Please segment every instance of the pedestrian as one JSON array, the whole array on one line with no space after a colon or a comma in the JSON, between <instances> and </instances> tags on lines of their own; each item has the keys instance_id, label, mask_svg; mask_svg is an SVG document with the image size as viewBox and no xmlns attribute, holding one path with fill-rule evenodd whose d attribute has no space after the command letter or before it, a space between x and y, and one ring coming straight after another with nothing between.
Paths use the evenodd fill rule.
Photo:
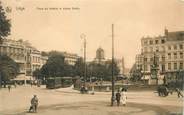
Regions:
<instances>
[{"instance_id":1,"label":"pedestrian","mask_svg":"<svg viewBox=\"0 0 184 115\"><path fill-rule=\"evenodd\" d=\"M35 107L35 112L37 112L38 104L38 99L36 95L35 94L35 99L34 103Z\"/></svg>"},{"instance_id":2,"label":"pedestrian","mask_svg":"<svg viewBox=\"0 0 184 115\"><path fill-rule=\"evenodd\" d=\"M11 85L8 85L8 89L10 93Z\"/></svg>"},{"instance_id":3,"label":"pedestrian","mask_svg":"<svg viewBox=\"0 0 184 115\"><path fill-rule=\"evenodd\" d=\"M83 95L85 89L86 88L82 85L81 89L80 90L80 91Z\"/></svg>"},{"instance_id":4,"label":"pedestrian","mask_svg":"<svg viewBox=\"0 0 184 115\"><path fill-rule=\"evenodd\" d=\"M32 80L30 84L31 84L31 88L33 84Z\"/></svg>"},{"instance_id":5,"label":"pedestrian","mask_svg":"<svg viewBox=\"0 0 184 115\"><path fill-rule=\"evenodd\" d=\"M124 87L122 87L121 91L124 92L122 91L127 92L127 87L125 85Z\"/></svg>"},{"instance_id":6,"label":"pedestrian","mask_svg":"<svg viewBox=\"0 0 184 115\"><path fill-rule=\"evenodd\" d=\"M183 95L178 87L177 89L176 87L176 91L178 95L178 98L180 98L180 96L183 97Z\"/></svg>"},{"instance_id":7,"label":"pedestrian","mask_svg":"<svg viewBox=\"0 0 184 115\"><path fill-rule=\"evenodd\" d=\"M126 91L123 91L122 94L122 102L123 106L126 106L127 96Z\"/></svg>"},{"instance_id":8,"label":"pedestrian","mask_svg":"<svg viewBox=\"0 0 184 115\"><path fill-rule=\"evenodd\" d=\"M90 94L94 95L95 93L94 89L95 91L94 86L95 85L92 85L92 93Z\"/></svg>"},{"instance_id":9,"label":"pedestrian","mask_svg":"<svg viewBox=\"0 0 184 115\"><path fill-rule=\"evenodd\" d=\"M29 112L34 111L32 112L37 112L38 103L38 99L36 95L34 95L34 96L31 100L31 105L29 109Z\"/></svg>"},{"instance_id":10,"label":"pedestrian","mask_svg":"<svg viewBox=\"0 0 184 115\"><path fill-rule=\"evenodd\" d=\"M15 81L14 83L14 87L16 88L16 84L17 85Z\"/></svg>"},{"instance_id":11,"label":"pedestrian","mask_svg":"<svg viewBox=\"0 0 184 115\"><path fill-rule=\"evenodd\" d=\"M116 94L116 96L117 106L121 105L120 104L120 101L121 97L120 90L118 90Z\"/></svg>"},{"instance_id":12,"label":"pedestrian","mask_svg":"<svg viewBox=\"0 0 184 115\"><path fill-rule=\"evenodd\" d=\"M29 109L29 112L33 111L33 113L35 108L34 107L34 96L31 100L31 105Z\"/></svg>"}]
</instances>

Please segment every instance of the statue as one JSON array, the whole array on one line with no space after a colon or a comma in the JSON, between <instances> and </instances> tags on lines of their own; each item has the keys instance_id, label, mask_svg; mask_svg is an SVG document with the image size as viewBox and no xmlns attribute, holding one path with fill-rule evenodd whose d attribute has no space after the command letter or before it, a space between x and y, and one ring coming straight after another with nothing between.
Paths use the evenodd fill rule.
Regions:
<instances>
[{"instance_id":1,"label":"statue","mask_svg":"<svg viewBox=\"0 0 184 115\"><path fill-rule=\"evenodd\" d=\"M153 79L157 79L159 67L158 69L158 61L156 56L154 52L153 63L151 66L151 78Z\"/></svg>"}]
</instances>

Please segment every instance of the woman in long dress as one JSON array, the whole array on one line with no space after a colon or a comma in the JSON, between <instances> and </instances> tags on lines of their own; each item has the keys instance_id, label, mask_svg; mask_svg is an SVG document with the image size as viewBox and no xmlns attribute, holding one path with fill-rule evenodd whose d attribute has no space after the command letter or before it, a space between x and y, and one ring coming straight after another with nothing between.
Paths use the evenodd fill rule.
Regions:
<instances>
[{"instance_id":1,"label":"woman in long dress","mask_svg":"<svg viewBox=\"0 0 184 115\"><path fill-rule=\"evenodd\" d=\"M122 93L122 99L121 99L123 106L126 106L127 96L126 97L126 92L124 90Z\"/></svg>"}]
</instances>

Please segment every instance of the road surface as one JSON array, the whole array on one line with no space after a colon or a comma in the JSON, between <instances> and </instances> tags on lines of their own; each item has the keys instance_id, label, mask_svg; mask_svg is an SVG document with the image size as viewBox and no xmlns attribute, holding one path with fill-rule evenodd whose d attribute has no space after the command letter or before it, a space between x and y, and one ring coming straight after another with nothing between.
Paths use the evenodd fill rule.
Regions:
<instances>
[{"instance_id":1,"label":"road surface","mask_svg":"<svg viewBox=\"0 0 184 115\"><path fill-rule=\"evenodd\" d=\"M38 112L33 114L40 115L96 115L120 115L124 114L129 115L155 115L162 114L160 115L168 114L181 115L183 112L183 98L177 98L176 92L175 94L164 97L160 97L152 91L128 91L127 96L128 98L126 107L122 106L118 107L117 106L111 107L110 104L111 92L95 92L95 95L87 94L81 94L77 91L70 88L64 88L53 90L47 90L44 86L40 87L32 86L26 85L28 86L19 86L16 88L12 88L10 92L6 89L0 89L0 115L31 115L34 113L29 113L27 112L29 108L31 99L34 94L38 95L39 101L39 105Z\"/></svg>"}]
</instances>

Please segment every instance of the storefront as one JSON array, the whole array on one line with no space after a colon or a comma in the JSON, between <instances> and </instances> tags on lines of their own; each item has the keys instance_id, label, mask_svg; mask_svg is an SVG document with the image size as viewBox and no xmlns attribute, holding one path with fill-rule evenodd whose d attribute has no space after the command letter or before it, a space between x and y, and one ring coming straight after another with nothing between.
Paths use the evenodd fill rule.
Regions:
<instances>
[{"instance_id":1,"label":"storefront","mask_svg":"<svg viewBox=\"0 0 184 115\"><path fill-rule=\"evenodd\" d=\"M32 83L30 82L34 80L32 76L27 76L24 74L18 74L20 75L16 76L17 77L12 80L15 81L17 84L22 85L24 84L25 85L30 83Z\"/></svg>"}]
</instances>

